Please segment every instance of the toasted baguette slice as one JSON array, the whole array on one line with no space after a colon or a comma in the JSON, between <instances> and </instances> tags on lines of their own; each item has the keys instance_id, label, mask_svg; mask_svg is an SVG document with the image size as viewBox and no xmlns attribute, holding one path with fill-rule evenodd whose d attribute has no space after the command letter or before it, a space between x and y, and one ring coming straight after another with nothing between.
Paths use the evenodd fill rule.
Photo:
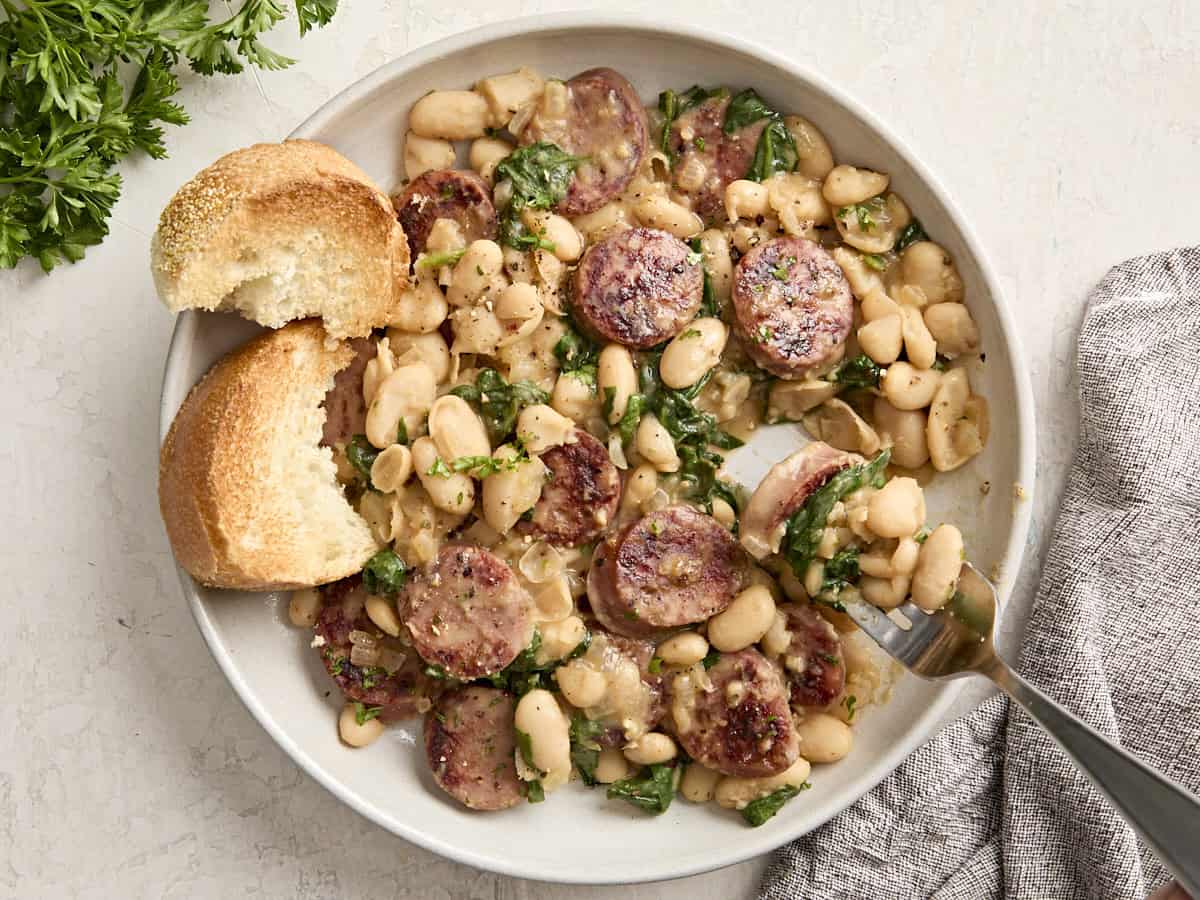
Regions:
<instances>
[{"instance_id":1,"label":"toasted baguette slice","mask_svg":"<svg viewBox=\"0 0 1200 900\"><path fill-rule=\"evenodd\" d=\"M220 360L190 392L177 414L161 450L159 481L160 508L177 561L197 580L208 586L249 590L289 589L329 582L356 573L379 548L366 521L353 510L336 478L331 449L320 446L325 413L321 405L337 371L348 366L355 354L348 342L329 342L321 324L308 320L262 335Z\"/></svg>"},{"instance_id":2,"label":"toasted baguette slice","mask_svg":"<svg viewBox=\"0 0 1200 900\"><path fill-rule=\"evenodd\" d=\"M319 315L332 337L365 336L375 327L387 324L396 300L408 283L409 253L407 241L389 200L357 166L325 144L292 139L279 144L258 144L226 155L194 177L179 190L162 213L151 247L152 271L159 296L169 309L234 310L272 329L296 319Z\"/></svg>"}]
</instances>

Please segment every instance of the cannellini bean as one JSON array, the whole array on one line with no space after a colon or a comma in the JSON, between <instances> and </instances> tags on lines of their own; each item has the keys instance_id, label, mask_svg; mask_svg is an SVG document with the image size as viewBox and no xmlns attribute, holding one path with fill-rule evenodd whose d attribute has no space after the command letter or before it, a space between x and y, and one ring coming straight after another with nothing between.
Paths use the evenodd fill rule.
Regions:
<instances>
[{"instance_id":1,"label":"cannellini bean","mask_svg":"<svg viewBox=\"0 0 1200 900\"><path fill-rule=\"evenodd\" d=\"M840 235L846 243L866 254L883 254L892 250L900 233L911 221L911 212L901 198L892 192L880 198L874 198L861 206L839 208L834 220Z\"/></svg>"},{"instance_id":2,"label":"cannellini bean","mask_svg":"<svg viewBox=\"0 0 1200 900\"><path fill-rule=\"evenodd\" d=\"M853 743L853 734L851 728L841 720L827 713L819 712L809 712L795 726L799 738L801 755L811 763L831 763L843 759L851 750Z\"/></svg>"},{"instance_id":3,"label":"cannellini bean","mask_svg":"<svg viewBox=\"0 0 1200 900\"><path fill-rule=\"evenodd\" d=\"M615 424L620 421L626 410L630 396L638 391L638 378L632 355L628 349L619 344L612 343L605 346L599 356L597 366L597 383L602 396L607 397L612 390L611 410L609 414L609 424Z\"/></svg>"},{"instance_id":4,"label":"cannellini bean","mask_svg":"<svg viewBox=\"0 0 1200 900\"><path fill-rule=\"evenodd\" d=\"M937 343L937 350L950 357L977 352L980 345L980 337L978 328L966 307L960 303L942 303L927 307L924 312L925 324Z\"/></svg>"},{"instance_id":5,"label":"cannellini bean","mask_svg":"<svg viewBox=\"0 0 1200 900\"><path fill-rule=\"evenodd\" d=\"M448 311L448 304L434 273L423 273L419 273L415 286L403 291L396 300L388 324L402 331L412 333L428 333L436 331L446 318Z\"/></svg>"},{"instance_id":6,"label":"cannellini bean","mask_svg":"<svg viewBox=\"0 0 1200 900\"><path fill-rule=\"evenodd\" d=\"M404 164L406 177L411 180L428 171L432 170L452 168L455 161L455 149L449 141L423 137L409 130L405 135Z\"/></svg>"},{"instance_id":7,"label":"cannellini bean","mask_svg":"<svg viewBox=\"0 0 1200 900\"><path fill-rule=\"evenodd\" d=\"M367 438L373 446L383 449L397 443L400 423L403 419L408 435L416 434L424 422L425 416L433 404L436 388L433 375L428 366L419 363L398 367L379 385L366 415L365 429Z\"/></svg>"},{"instance_id":8,"label":"cannellini bean","mask_svg":"<svg viewBox=\"0 0 1200 900\"><path fill-rule=\"evenodd\" d=\"M669 342L660 359L660 377L668 387L678 389L689 387L697 382L719 362L728 338L728 329L719 318L703 317L694 320L678 335Z\"/></svg>"},{"instance_id":9,"label":"cannellini bean","mask_svg":"<svg viewBox=\"0 0 1200 900\"><path fill-rule=\"evenodd\" d=\"M771 627L761 640L761 644L765 652L771 655L778 655L786 649L787 642L791 639L787 636L786 619L782 613L777 613L775 619ZM810 598L802 583L790 566L784 566L779 576L779 583L785 596L793 602L807 602ZM782 646L778 643L782 639Z\"/></svg>"},{"instance_id":10,"label":"cannellini bean","mask_svg":"<svg viewBox=\"0 0 1200 900\"><path fill-rule=\"evenodd\" d=\"M600 752L595 772L596 781L601 784L610 784L628 777L631 773L632 767L621 751L614 748L604 748Z\"/></svg>"},{"instance_id":11,"label":"cannellini bean","mask_svg":"<svg viewBox=\"0 0 1200 900\"><path fill-rule=\"evenodd\" d=\"M400 634L401 625L395 605L391 601L384 597L376 595L369 595L365 602L365 611L372 622L385 633L394 637Z\"/></svg>"},{"instance_id":12,"label":"cannellini bean","mask_svg":"<svg viewBox=\"0 0 1200 900\"><path fill-rule=\"evenodd\" d=\"M537 611L537 619L542 622L554 622L563 620L571 614L574 608L574 598L572 594L570 580L566 574L560 574L547 581L534 595L534 600Z\"/></svg>"},{"instance_id":13,"label":"cannellini bean","mask_svg":"<svg viewBox=\"0 0 1200 900\"><path fill-rule=\"evenodd\" d=\"M768 190L768 201L770 209L774 212L785 232L794 236L808 236L812 226L829 224L832 220L832 211L822 195L820 181L797 172L776 174L764 183Z\"/></svg>"},{"instance_id":14,"label":"cannellini bean","mask_svg":"<svg viewBox=\"0 0 1200 900\"><path fill-rule=\"evenodd\" d=\"M867 525L875 534L885 538L899 538L911 536L919 530L925 521L925 503L922 489L914 479L906 477L897 477L890 480L869 499Z\"/></svg>"},{"instance_id":15,"label":"cannellini bean","mask_svg":"<svg viewBox=\"0 0 1200 900\"><path fill-rule=\"evenodd\" d=\"M536 505L546 478L546 466L536 455L523 459L512 444L504 444L495 451L493 458L503 463L501 469L484 479L482 489L482 511L485 522L500 534L505 534L511 530L522 515Z\"/></svg>"},{"instance_id":16,"label":"cannellini bean","mask_svg":"<svg viewBox=\"0 0 1200 900\"><path fill-rule=\"evenodd\" d=\"M862 254L843 246L833 248L832 255L845 275L852 292L856 298L862 301L873 294L883 293L883 281L879 272L869 267L865 262ZM864 316L868 321L872 318L864 312Z\"/></svg>"},{"instance_id":17,"label":"cannellini bean","mask_svg":"<svg viewBox=\"0 0 1200 900\"><path fill-rule=\"evenodd\" d=\"M733 266L729 248L729 242L723 231L716 229L708 229L701 233L699 240L703 257L703 264L709 276L710 284L716 298L720 301L728 300L731 294L733 271Z\"/></svg>"},{"instance_id":18,"label":"cannellini bean","mask_svg":"<svg viewBox=\"0 0 1200 900\"><path fill-rule=\"evenodd\" d=\"M573 420L561 414L546 404L536 404L523 409L518 417L516 433L528 452L532 454L539 454L553 447L567 443L573 439L575 424Z\"/></svg>"},{"instance_id":19,"label":"cannellini bean","mask_svg":"<svg viewBox=\"0 0 1200 900\"><path fill-rule=\"evenodd\" d=\"M729 223L734 223L740 218L754 219L767 213L769 209L769 189L761 183L743 179L739 179L729 183L725 188L724 201Z\"/></svg>"},{"instance_id":20,"label":"cannellini bean","mask_svg":"<svg viewBox=\"0 0 1200 900\"><path fill-rule=\"evenodd\" d=\"M501 248L494 241L482 239L471 243L454 268L452 281L447 291L446 299L451 305L459 307L472 305L489 293L503 285L504 258Z\"/></svg>"},{"instance_id":21,"label":"cannellini bean","mask_svg":"<svg viewBox=\"0 0 1200 900\"><path fill-rule=\"evenodd\" d=\"M441 334L435 331L428 333L410 333L388 328L387 338L398 363L402 365L417 363L424 363L432 371L435 382L440 383L448 379L451 366L451 360L449 348Z\"/></svg>"},{"instance_id":22,"label":"cannellini bean","mask_svg":"<svg viewBox=\"0 0 1200 900\"><path fill-rule=\"evenodd\" d=\"M937 471L950 471L960 466L981 449L986 436L987 422L986 407L981 398L971 397L967 373L961 369L952 369L943 373L940 384L931 404L926 429L930 460Z\"/></svg>"},{"instance_id":23,"label":"cannellini bean","mask_svg":"<svg viewBox=\"0 0 1200 900\"><path fill-rule=\"evenodd\" d=\"M679 471L680 461L673 440L666 429L653 414L646 413L640 420L635 437L635 445L638 453L658 471L667 473Z\"/></svg>"},{"instance_id":24,"label":"cannellini bean","mask_svg":"<svg viewBox=\"0 0 1200 900\"><path fill-rule=\"evenodd\" d=\"M374 742L383 732L384 728L383 724L377 717L366 720L360 725L357 720L355 703L348 703L343 708L339 716L338 723L339 734L343 742L351 747L358 748L364 747Z\"/></svg>"},{"instance_id":25,"label":"cannellini bean","mask_svg":"<svg viewBox=\"0 0 1200 900\"><path fill-rule=\"evenodd\" d=\"M680 784L680 791L687 801L698 803L706 803L713 799L717 784L721 778L721 774L698 763L688 763Z\"/></svg>"},{"instance_id":26,"label":"cannellini bean","mask_svg":"<svg viewBox=\"0 0 1200 900\"><path fill-rule=\"evenodd\" d=\"M476 84L475 89L486 101L489 109L491 123L494 127L505 128L518 110L538 99L542 94L545 82L541 75L529 67L523 67L514 72L493 76L483 79Z\"/></svg>"},{"instance_id":27,"label":"cannellini bean","mask_svg":"<svg viewBox=\"0 0 1200 900\"><path fill-rule=\"evenodd\" d=\"M475 307L461 307L450 314L454 335L454 342L451 348L452 356L470 353L493 355L498 351L507 334L506 328L494 312L482 305Z\"/></svg>"},{"instance_id":28,"label":"cannellini bean","mask_svg":"<svg viewBox=\"0 0 1200 900\"><path fill-rule=\"evenodd\" d=\"M949 254L939 245L930 241L920 241L912 244L901 253L901 275L903 282L920 288L929 304L937 304L945 302L961 302L963 298L963 282Z\"/></svg>"},{"instance_id":29,"label":"cannellini bean","mask_svg":"<svg viewBox=\"0 0 1200 900\"><path fill-rule=\"evenodd\" d=\"M552 661L561 659L574 650L587 635L587 629L580 617L573 615L560 621L544 623L539 626L542 641L535 655L536 663L543 666Z\"/></svg>"},{"instance_id":30,"label":"cannellini bean","mask_svg":"<svg viewBox=\"0 0 1200 900\"><path fill-rule=\"evenodd\" d=\"M452 394L448 394L439 398L432 406L428 415L428 429L440 457L451 462L463 457L490 456L492 451L486 427L474 410L464 399Z\"/></svg>"},{"instance_id":31,"label":"cannellini bean","mask_svg":"<svg viewBox=\"0 0 1200 900\"><path fill-rule=\"evenodd\" d=\"M918 469L930 459L927 441L927 417L924 411L900 411L883 397L876 397L873 406L873 420L882 444L890 444L892 451L891 461L896 465L909 469Z\"/></svg>"},{"instance_id":32,"label":"cannellini bean","mask_svg":"<svg viewBox=\"0 0 1200 900\"><path fill-rule=\"evenodd\" d=\"M800 787L806 783L811 772L811 767L808 761L801 757L785 771L776 775L756 778L729 776L723 777L718 783L714 795L719 807L732 809L741 809L754 800L767 795L784 786Z\"/></svg>"},{"instance_id":33,"label":"cannellini bean","mask_svg":"<svg viewBox=\"0 0 1200 900\"><path fill-rule=\"evenodd\" d=\"M500 293L496 301L494 310L500 319L525 320L535 319L539 321L544 310L537 288L530 283L509 284Z\"/></svg>"},{"instance_id":34,"label":"cannellini bean","mask_svg":"<svg viewBox=\"0 0 1200 900\"><path fill-rule=\"evenodd\" d=\"M565 699L572 705L580 709L598 705L603 700L607 687L607 682L603 674L591 666L580 662L574 662L565 666L561 666L555 670L554 677Z\"/></svg>"},{"instance_id":35,"label":"cannellini bean","mask_svg":"<svg viewBox=\"0 0 1200 900\"><path fill-rule=\"evenodd\" d=\"M368 361L364 369L362 390L364 406L369 407L373 399L378 386L395 368L396 360L393 354L388 337L384 337L376 343L376 355Z\"/></svg>"},{"instance_id":36,"label":"cannellini bean","mask_svg":"<svg viewBox=\"0 0 1200 900\"><path fill-rule=\"evenodd\" d=\"M900 575L884 577L869 575L863 575L859 582L859 589L866 601L882 609L892 609L902 604L906 599L911 581L908 576Z\"/></svg>"},{"instance_id":37,"label":"cannellini bean","mask_svg":"<svg viewBox=\"0 0 1200 900\"><path fill-rule=\"evenodd\" d=\"M740 592L726 609L709 620L707 632L709 642L720 652L735 652L758 642L772 625L776 609L773 597L765 586L755 585Z\"/></svg>"},{"instance_id":38,"label":"cannellini bean","mask_svg":"<svg viewBox=\"0 0 1200 900\"><path fill-rule=\"evenodd\" d=\"M718 497L712 499L712 516L721 524L727 528L732 528L737 519L737 514L733 507L726 501Z\"/></svg>"},{"instance_id":39,"label":"cannellini bean","mask_svg":"<svg viewBox=\"0 0 1200 900\"><path fill-rule=\"evenodd\" d=\"M292 592L289 603L288 612L291 623L296 626L310 628L314 626L318 617L322 604L321 596L315 588L305 588Z\"/></svg>"},{"instance_id":40,"label":"cannellini bean","mask_svg":"<svg viewBox=\"0 0 1200 900\"><path fill-rule=\"evenodd\" d=\"M894 363L900 355L903 343L902 320L900 314L891 314L868 322L858 329L857 335L860 347L867 356L879 365L888 365Z\"/></svg>"},{"instance_id":41,"label":"cannellini bean","mask_svg":"<svg viewBox=\"0 0 1200 900\"><path fill-rule=\"evenodd\" d=\"M624 755L630 761L638 765L652 765L661 764L675 758L677 754L677 747L670 737L659 732L650 732L642 736L634 743L624 749Z\"/></svg>"},{"instance_id":42,"label":"cannellini bean","mask_svg":"<svg viewBox=\"0 0 1200 900\"><path fill-rule=\"evenodd\" d=\"M545 211L526 209L522 215L524 223L533 233L541 235L544 239L553 245L553 254L559 260L565 262L574 262L583 254L583 238L571 223L562 216Z\"/></svg>"},{"instance_id":43,"label":"cannellini bean","mask_svg":"<svg viewBox=\"0 0 1200 900\"><path fill-rule=\"evenodd\" d=\"M693 631L685 631L666 640L657 647L656 655L662 659L665 664L675 666L689 666L701 661L708 654L709 648L708 641L701 635Z\"/></svg>"},{"instance_id":44,"label":"cannellini bean","mask_svg":"<svg viewBox=\"0 0 1200 900\"><path fill-rule=\"evenodd\" d=\"M836 395L838 389L835 384L819 380L793 381L778 380L773 383L768 394L767 422L788 421L800 421L803 415Z\"/></svg>"},{"instance_id":45,"label":"cannellini bean","mask_svg":"<svg viewBox=\"0 0 1200 900\"><path fill-rule=\"evenodd\" d=\"M872 456L879 451L880 441L876 431L846 403L838 399L830 399L802 417L803 426L815 439L823 441L838 449Z\"/></svg>"},{"instance_id":46,"label":"cannellini bean","mask_svg":"<svg viewBox=\"0 0 1200 900\"><path fill-rule=\"evenodd\" d=\"M466 246L466 242L461 225L456 220L445 218L437 218L432 225L426 238L425 253L430 254L457 250Z\"/></svg>"},{"instance_id":47,"label":"cannellini bean","mask_svg":"<svg viewBox=\"0 0 1200 900\"><path fill-rule=\"evenodd\" d=\"M811 178L824 179L834 167L834 161L831 149L824 135L808 120L799 116L787 116L784 121L786 127L791 135L796 146L798 158L797 171Z\"/></svg>"},{"instance_id":48,"label":"cannellini bean","mask_svg":"<svg viewBox=\"0 0 1200 900\"><path fill-rule=\"evenodd\" d=\"M448 462L440 457L434 441L428 437L421 437L412 443L411 448L413 464L421 484L435 507L455 515L464 515L470 512L475 500L475 485L473 479L468 475L451 471L447 474L437 474L449 470Z\"/></svg>"},{"instance_id":49,"label":"cannellini bean","mask_svg":"<svg viewBox=\"0 0 1200 900\"><path fill-rule=\"evenodd\" d=\"M589 243L594 243L615 232L630 227L628 217L629 213L625 204L613 201L603 206L594 212L578 217L574 220L574 225L585 237Z\"/></svg>"},{"instance_id":50,"label":"cannellini bean","mask_svg":"<svg viewBox=\"0 0 1200 900\"><path fill-rule=\"evenodd\" d=\"M634 469L626 481L621 502L622 510L635 512L640 511L642 504L646 502L658 487L658 477L656 468L649 463L643 463Z\"/></svg>"},{"instance_id":51,"label":"cannellini bean","mask_svg":"<svg viewBox=\"0 0 1200 900\"><path fill-rule=\"evenodd\" d=\"M409 128L422 137L443 139L453 141L483 137L491 119L487 100L477 92L461 90L438 90L427 94L415 103L409 113Z\"/></svg>"},{"instance_id":52,"label":"cannellini bean","mask_svg":"<svg viewBox=\"0 0 1200 900\"><path fill-rule=\"evenodd\" d=\"M936 361L936 343L926 326L919 308L912 306L901 306L903 340L908 360L916 369L930 369Z\"/></svg>"},{"instance_id":53,"label":"cannellini bean","mask_svg":"<svg viewBox=\"0 0 1200 900\"><path fill-rule=\"evenodd\" d=\"M468 158L469 164L490 186L494 181L494 170L499 163L513 152L513 146L508 142L497 138L483 137L473 141L470 148Z\"/></svg>"},{"instance_id":54,"label":"cannellini bean","mask_svg":"<svg viewBox=\"0 0 1200 900\"><path fill-rule=\"evenodd\" d=\"M384 493L393 493L402 487L412 473L412 460L410 448L401 444L393 444L380 452L371 466L370 478L371 484L375 489Z\"/></svg>"},{"instance_id":55,"label":"cannellini bean","mask_svg":"<svg viewBox=\"0 0 1200 900\"><path fill-rule=\"evenodd\" d=\"M569 728L568 723L552 693L543 689L535 689L525 694L518 702L514 716L514 728L528 735L533 766L544 774L540 778L544 790L551 791L566 783L571 771Z\"/></svg>"},{"instance_id":56,"label":"cannellini bean","mask_svg":"<svg viewBox=\"0 0 1200 900\"><path fill-rule=\"evenodd\" d=\"M633 210L635 216L644 226L664 230L678 238L685 239L698 235L703 229L703 223L699 216L680 204L661 196L645 196L634 205Z\"/></svg>"},{"instance_id":57,"label":"cannellini bean","mask_svg":"<svg viewBox=\"0 0 1200 900\"><path fill-rule=\"evenodd\" d=\"M862 315L865 321L870 322L892 315L900 315L900 305L890 297L881 288L871 290L862 298L861 305Z\"/></svg>"},{"instance_id":58,"label":"cannellini bean","mask_svg":"<svg viewBox=\"0 0 1200 900\"><path fill-rule=\"evenodd\" d=\"M916 410L929 406L940 384L941 373L933 369L918 369L906 362L896 362L888 368L881 381L881 387L889 402L898 410Z\"/></svg>"},{"instance_id":59,"label":"cannellini bean","mask_svg":"<svg viewBox=\"0 0 1200 900\"><path fill-rule=\"evenodd\" d=\"M912 596L914 603L924 610L933 611L941 608L951 599L956 589L965 554L962 535L957 527L944 523L934 530L921 546L917 565L912 582Z\"/></svg>"},{"instance_id":60,"label":"cannellini bean","mask_svg":"<svg viewBox=\"0 0 1200 900\"><path fill-rule=\"evenodd\" d=\"M884 192L888 188L889 180L888 175L847 165L837 165L825 177L822 192L826 200L836 208L861 203Z\"/></svg>"},{"instance_id":61,"label":"cannellini bean","mask_svg":"<svg viewBox=\"0 0 1200 900\"><path fill-rule=\"evenodd\" d=\"M591 384L571 374L567 374L557 378L551 397L551 405L554 410L582 425L595 415L600 402Z\"/></svg>"}]
</instances>

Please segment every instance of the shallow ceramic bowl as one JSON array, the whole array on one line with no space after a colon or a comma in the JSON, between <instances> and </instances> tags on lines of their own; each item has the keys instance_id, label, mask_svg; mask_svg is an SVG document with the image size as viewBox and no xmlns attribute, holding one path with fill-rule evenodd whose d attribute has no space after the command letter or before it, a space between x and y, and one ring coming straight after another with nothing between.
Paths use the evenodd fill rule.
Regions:
<instances>
[{"instance_id":1,"label":"shallow ceramic bowl","mask_svg":"<svg viewBox=\"0 0 1200 900\"><path fill-rule=\"evenodd\" d=\"M840 764L814 769L811 788L761 828L750 829L736 814L679 800L661 817L648 817L575 784L544 802L497 814L471 813L450 800L433 784L420 744L420 721L393 728L367 749L350 749L337 740L336 719L341 704L308 641L309 635L287 625L286 597L205 590L181 572L183 589L205 639L238 696L277 743L314 778L358 812L407 840L472 866L518 876L577 883L634 882L678 877L728 865L765 852L815 828L857 800L930 736L961 684L936 686L905 676L887 705L865 711L857 725L854 751ZM415 100L433 88L467 87L480 77L526 65L563 77L602 64L623 72L648 102L663 88L707 84L756 87L774 108L811 118L831 141L837 159L884 170L926 228L954 257L965 282L967 302L983 333L987 363L971 377L992 406L992 434L985 452L962 470L940 479L930 493L930 521L952 520L962 526L970 556L986 570L1000 563L1008 585L1019 564L1028 525L1028 504L1013 503L1013 483L1033 484L1034 416L1029 383L1010 316L971 230L932 176L871 112L814 73L748 42L682 25L666 26L586 12L526 19L454 36L400 58L344 91L315 113L292 135L327 142L355 161L385 188L395 187L402 175L402 139L407 111ZM259 329L233 316L185 313L178 321L167 361L160 418L163 434L187 391L219 356ZM806 442L795 425L762 429L751 444L733 454L729 469L747 485L754 485L769 466Z\"/></svg>"}]
</instances>

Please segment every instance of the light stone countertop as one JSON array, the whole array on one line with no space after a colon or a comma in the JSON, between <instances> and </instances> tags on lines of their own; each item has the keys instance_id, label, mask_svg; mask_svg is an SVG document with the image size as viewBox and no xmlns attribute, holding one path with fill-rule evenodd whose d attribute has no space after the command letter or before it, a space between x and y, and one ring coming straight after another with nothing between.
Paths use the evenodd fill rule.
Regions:
<instances>
[{"instance_id":1,"label":"light stone countertop","mask_svg":"<svg viewBox=\"0 0 1200 900\"><path fill-rule=\"evenodd\" d=\"M590 898L751 898L762 860L686 880L636 888L578 889L524 882L477 872L409 846L349 811L297 769L247 714L214 665L181 598L158 514L155 492L159 385L172 320L154 300L146 253L158 211L179 184L216 156L255 140L278 140L336 91L408 49L485 22L578 5L537 0L345 2L333 25L298 42L289 21L273 45L302 59L294 69L232 79L183 78L192 125L170 131L168 161L133 160L107 243L46 279L33 266L0 275L0 409L2 420L0 506L14 515L0 549L0 572L8 586L0 692L7 721L0 738L0 895L45 898L235 897ZM1200 117L1194 104L1200 81L1200 7L1182 2L914 3L853 0L827 4L658 1L654 12L726 30L788 50L875 109L937 173L977 230L1013 307L1032 374L1039 419L1038 494L1023 584L1028 585L1046 546L1077 426L1072 348L1086 293L1110 265L1130 256L1196 241Z\"/></svg>"}]
</instances>

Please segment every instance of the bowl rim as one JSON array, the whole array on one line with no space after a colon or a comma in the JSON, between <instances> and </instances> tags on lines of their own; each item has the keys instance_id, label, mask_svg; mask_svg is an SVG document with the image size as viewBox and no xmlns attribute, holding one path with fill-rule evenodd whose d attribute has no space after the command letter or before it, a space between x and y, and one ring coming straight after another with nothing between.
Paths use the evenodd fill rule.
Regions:
<instances>
[{"instance_id":1,"label":"bowl rim","mask_svg":"<svg viewBox=\"0 0 1200 900\"><path fill-rule=\"evenodd\" d=\"M990 296L1012 366L1017 404L1016 413L1019 479L1031 499L1035 489L1035 411L1030 374L1014 319L973 228L945 189L903 139L857 99L816 72L755 41L666 17L592 11L577 11L514 18L453 34L400 55L333 95L287 136L309 139L349 107L424 64L505 39L548 32L620 31L708 44L765 61L817 93L822 93L877 133L904 160L954 222ZM345 787L314 760L273 720L219 638L198 585L177 563L176 570L192 615L213 657L245 708L281 749L313 779L342 802L378 826L433 853L483 870L543 882L549 878L501 853L491 855L443 841L391 816ZM611 875L556 878L555 883L596 885L652 882L704 873L758 857L816 829L864 797L920 745L935 736L934 727L958 697L965 681L948 681L940 693L846 795L830 804L823 819L810 828L746 830L745 837L721 856L629 877L615 870ZM199 315L188 310L177 317L166 357L160 401L160 442L165 439L176 410L171 398L180 396L178 384L187 371L186 361L198 327ZM1006 571L1015 574L1021 564L1033 506L1027 501L1016 508L1003 558ZM1002 593L1006 596L1015 580L1010 578Z\"/></svg>"}]
</instances>

